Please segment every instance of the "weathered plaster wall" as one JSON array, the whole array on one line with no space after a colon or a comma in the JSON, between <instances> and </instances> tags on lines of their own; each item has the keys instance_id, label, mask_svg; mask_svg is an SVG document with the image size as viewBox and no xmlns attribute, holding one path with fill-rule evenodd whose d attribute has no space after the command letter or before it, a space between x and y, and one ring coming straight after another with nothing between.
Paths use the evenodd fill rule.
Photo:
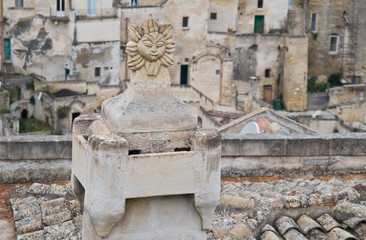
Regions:
<instances>
[{"instance_id":1,"label":"weathered plaster wall","mask_svg":"<svg viewBox=\"0 0 366 240\"><path fill-rule=\"evenodd\" d=\"M81 43L88 42L88 43L93 42L99 42L120 41L120 21L117 19L99 19L97 20L85 20L76 22L76 38L77 42Z\"/></svg>"},{"instance_id":2,"label":"weathered plaster wall","mask_svg":"<svg viewBox=\"0 0 366 240\"><path fill-rule=\"evenodd\" d=\"M2 90L0 93L0 110L5 109L9 109L10 105L10 103L9 92L5 90Z\"/></svg>"},{"instance_id":3,"label":"weathered plaster wall","mask_svg":"<svg viewBox=\"0 0 366 240\"><path fill-rule=\"evenodd\" d=\"M97 81L100 83L106 84L115 85L119 83L120 62L120 46L119 42L108 42L106 43L101 43L95 44L91 43L87 44L87 43L77 45L72 47L72 52L71 59L76 68L80 71L81 75L81 79L88 81ZM96 67L100 68L100 76L95 76L95 69Z\"/></svg>"},{"instance_id":4,"label":"weathered plaster wall","mask_svg":"<svg viewBox=\"0 0 366 240\"><path fill-rule=\"evenodd\" d=\"M205 93L207 96L215 102L219 102L220 98L220 86L221 62L219 57L210 55L206 55L199 59L196 64L192 65L192 71L191 73L192 77L192 81L189 83L201 92Z\"/></svg>"},{"instance_id":5,"label":"weathered plaster wall","mask_svg":"<svg viewBox=\"0 0 366 240\"><path fill-rule=\"evenodd\" d=\"M267 33L273 30L276 30L284 28L286 21L288 9L288 0L275 0L277 1L263 0L263 9L258 9L258 0L238 0L237 20L237 24L236 29L237 33L254 33L254 23L256 15L264 15L264 33Z\"/></svg>"},{"instance_id":6,"label":"weathered plaster wall","mask_svg":"<svg viewBox=\"0 0 366 240\"><path fill-rule=\"evenodd\" d=\"M41 15L35 15L33 18L19 19L19 16L10 19L5 29L6 36L4 37L11 36L11 57L16 71L26 74L33 73L45 76L51 80L56 76L64 74L64 63L67 52L68 35L67 34L67 24L61 22L57 24ZM9 11L5 12L6 17Z\"/></svg>"},{"instance_id":7,"label":"weathered plaster wall","mask_svg":"<svg viewBox=\"0 0 366 240\"><path fill-rule=\"evenodd\" d=\"M284 69L284 76L282 85L283 101L285 108L289 111L302 111L306 109L307 105L307 56L308 52L307 45L307 41L308 41L306 37L286 37L286 47Z\"/></svg>"},{"instance_id":8,"label":"weathered plaster wall","mask_svg":"<svg viewBox=\"0 0 366 240\"><path fill-rule=\"evenodd\" d=\"M86 82L84 81L73 81L69 80L71 81L57 81L43 82L35 81L35 91L47 91L51 93L54 93L62 89L68 89L77 92L81 93L85 93L86 91Z\"/></svg>"},{"instance_id":9,"label":"weathered plaster wall","mask_svg":"<svg viewBox=\"0 0 366 240\"><path fill-rule=\"evenodd\" d=\"M336 113L339 118L346 122L361 122L366 123L366 101L364 100L362 101L351 104L337 106Z\"/></svg>"},{"instance_id":10,"label":"weathered plaster wall","mask_svg":"<svg viewBox=\"0 0 366 240\"><path fill-rule=\"evenodd\" d=\"M365 99L366 87L363 83L359 85L347 85L336 87L329 89L329 106L335 106L339 104L355 101L353 100L360 100Z\"/></svg>"},{"instance_id":11,"label":"weathered plaster wall","mask_svg":"<svg viewBox=\"0 0 366 240\"><path fill-rule=\"evenodd\" d=\"M234 30L236 27L236 17L237 12L238 0L230 0L226 1L216 0L210 0L209 2L208 17L208 31L219 32L227 32L228 30L229 29ZM210 13L216 13L217 15L217 19L215 20L210 19Z\"/></svg>"}]
</instances>

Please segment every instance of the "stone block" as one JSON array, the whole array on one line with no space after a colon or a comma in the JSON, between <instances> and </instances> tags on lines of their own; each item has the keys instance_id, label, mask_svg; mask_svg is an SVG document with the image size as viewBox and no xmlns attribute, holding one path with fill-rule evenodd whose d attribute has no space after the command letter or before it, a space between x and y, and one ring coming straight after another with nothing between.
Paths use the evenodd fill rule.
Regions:
<instances>
[{"instance_id":1,"label":"stone block","mask_svg":"<svg viewBox=\"0 0 366 240\"><path fill-rule=\"evenodd\" d=\"M39 212L39 214L33 215L22 219L18 221L15 221L15 228L18 234L27 233L35 231L42 229L43 226L42 221L42 216Z\"/></svg>"},{"instance_id":2,"label":"stone block","mask_svg":"<svg viewBox=\"0 0 366 240\"><path fill-rule=\"evenodd\" d=\"M41 211L40 207L36 198L32 197L29 197L14 203L12 206L13 212L13 217L15 221L22 219L36 215L41 213Z\"/></svg>"},{"instance_id":3,"label":"stone block","mask_svg":"<svg viewBox=\"0 0 366 240\"><path fill-rule=\"evenodd\" d=\"M44 229L45 240L61 240L70 238L74 237L74 239L77 235L77 230L73 220L72 220L59 224L46 227Z\"/></svg>"},{"instance_id":4,"label":"stone block","mask_svg":"<svg viewBox=\"0 0 366 240\"><path fill-rule=\"evenodd\" d=\"M66 203L66 201L63 197L58 199L50 200L51 201L46 201L41 204L43 222L47 225L53 225L61 223L71 219L71 212Z\"/></svg>"},{"instance_id":5,"label":"stone block","mask_svg":"<svg viewBox=\"0 0 366 240\"><path fill-rule=\"evenodd\" d=\"M44 238L44 230L39 230L41 231L37 231L30 233L22 234L17 236L17 240L43 240Z\"/></svg>"}]
</instances>

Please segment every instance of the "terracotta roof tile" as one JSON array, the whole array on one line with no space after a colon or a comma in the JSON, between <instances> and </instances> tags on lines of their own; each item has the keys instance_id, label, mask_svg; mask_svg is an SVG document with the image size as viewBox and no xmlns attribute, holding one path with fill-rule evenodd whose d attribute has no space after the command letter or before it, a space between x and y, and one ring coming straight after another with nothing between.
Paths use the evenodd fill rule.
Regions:
<instances>
[{"instance_id":1,"label":"terracotta roof tile","mask_svg":"<svg viewBox=\"0 0 366 240\"><path fill-rule=\"evenodd\" d=\"M290 229L284 236L285 239L288 240L309 240L306 237L297 230L295 229Z\"/></svg>"},{"instance_id":2,"label":"terracotta roof tile","mask_svg":"<svg viewBox=\"0 0 366 240\"><path fill-rule=\"evenodd\" d=\"M314 229L318 229L322 230L321 226L314 220L308 216L307 215L303 215L298 218L297 223L302 230L304 234L306 234L310 231Z\"/></svg>"},{"instance_id":3,"label":"terracotta roof tile","mask_svg":"<svg viewBox=\"0 0 366 240\"><path fill-rule=\"evenodd\" d=\"M327 234L334 240L349 240L356 239L356 240L359 238L357 238L348 232L340 228L334 228Z\"/></svg>"},{"instance_id":4,"label":"terracotta roof tile","mask_svg":"<svg viewBox=\"0 0 366 240\"><path fill-rule=\"evenodd\" d=\"M299 226L298 226L292 218L285 216L282 217L278 219L277 219L275 223L277 228L280 233L280 234L284 235L289 231L292 229L300 230Z\"/></svg>"},{"instance_id":5,"label":"terracotta roof tile","mask_svg":"<svg viewBox=\"0 0 366 240\"><path fill-rule=\"evenodd\" d=\"M317 222L321 224L323 228L327 231L329 231L336 227L342 227L342 225L338 223L335 219L328 214L325 214L317 218Z\"/></svg>"}]
</instances>

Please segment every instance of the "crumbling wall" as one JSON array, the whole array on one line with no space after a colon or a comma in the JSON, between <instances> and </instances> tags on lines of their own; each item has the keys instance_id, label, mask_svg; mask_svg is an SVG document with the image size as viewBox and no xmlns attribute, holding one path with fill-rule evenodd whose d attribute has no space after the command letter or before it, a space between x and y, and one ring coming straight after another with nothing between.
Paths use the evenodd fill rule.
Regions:
<instances>
[{"instance_id":1,"label":"crumbling wall","mask_svg":"<svg viewBox=\"0 0 366 240\"><path fill-rule=\"evenodd\" d=\"M119 83L120 61L120 46L119 42L107 42L105 43L85 43L72 46L72 52L71 59L76 68L80 71L81 79L85 79L87 81L97 81L102 84L115 85ZM96 76L95 72L95 68L100 68L100 76Z\"/></svg>"},{"instance_id":2,"label":"crumbling wall","mask_svg":"<svg viewBox=\"0 0 366 240\"><path fill-rule=\"evenodd\" d=\"M67 54L67 45L68 41L67 28L67 24L61 22L56 24L48 19L41 15L35 15L34 17L25 19L18 18L19 16L15 19L10 19L6 29L7 35L12 36L11 41L11 55L15 70L24 74L34 73L45 76L48 79L52 79L57 76L64 74L64 61Z\"/></svg>"},{"instance_id":3,"label":"crumbling wall","mask_svg":"<svg viewBox=\"0 0 366 240\"><path fill-rule=\"evenodd\" d=\"M340 86L332 88L329 89L329 106L335 106L339 104L365 99L366 90L366 86L363 84L359 84L355 85L348 85Z\"/></svg>"}]
</instances>

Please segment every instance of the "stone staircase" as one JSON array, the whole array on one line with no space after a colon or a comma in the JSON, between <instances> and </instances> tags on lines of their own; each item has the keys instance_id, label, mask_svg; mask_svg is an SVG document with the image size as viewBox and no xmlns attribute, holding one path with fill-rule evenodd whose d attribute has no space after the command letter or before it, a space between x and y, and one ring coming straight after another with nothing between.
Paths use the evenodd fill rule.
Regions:
<instances>
[{"instance_id":1,"label":"stone staircase","mask_svg":"<svg viewBox=\"0 0 366 240\"><path fill-rule=\"evenodd\" d=\"M304 35L305 33L305 25L304 20L305 22L304 13L304 9L300 8L293 8L288 10L287 24L288 30L289 35L298 36Z\"/></svg>"},{"instance_id":2,"label":"stone staircase","mask_svg":"<svg viewBox=\"0 0 366 240\"><path fill-rule=\"evenodd\" d=\"M6 63L5 61L4 65L4 69L7 74L12 75L16 73L14 67L12 63Z\"/></svg>"}]
</instances>

